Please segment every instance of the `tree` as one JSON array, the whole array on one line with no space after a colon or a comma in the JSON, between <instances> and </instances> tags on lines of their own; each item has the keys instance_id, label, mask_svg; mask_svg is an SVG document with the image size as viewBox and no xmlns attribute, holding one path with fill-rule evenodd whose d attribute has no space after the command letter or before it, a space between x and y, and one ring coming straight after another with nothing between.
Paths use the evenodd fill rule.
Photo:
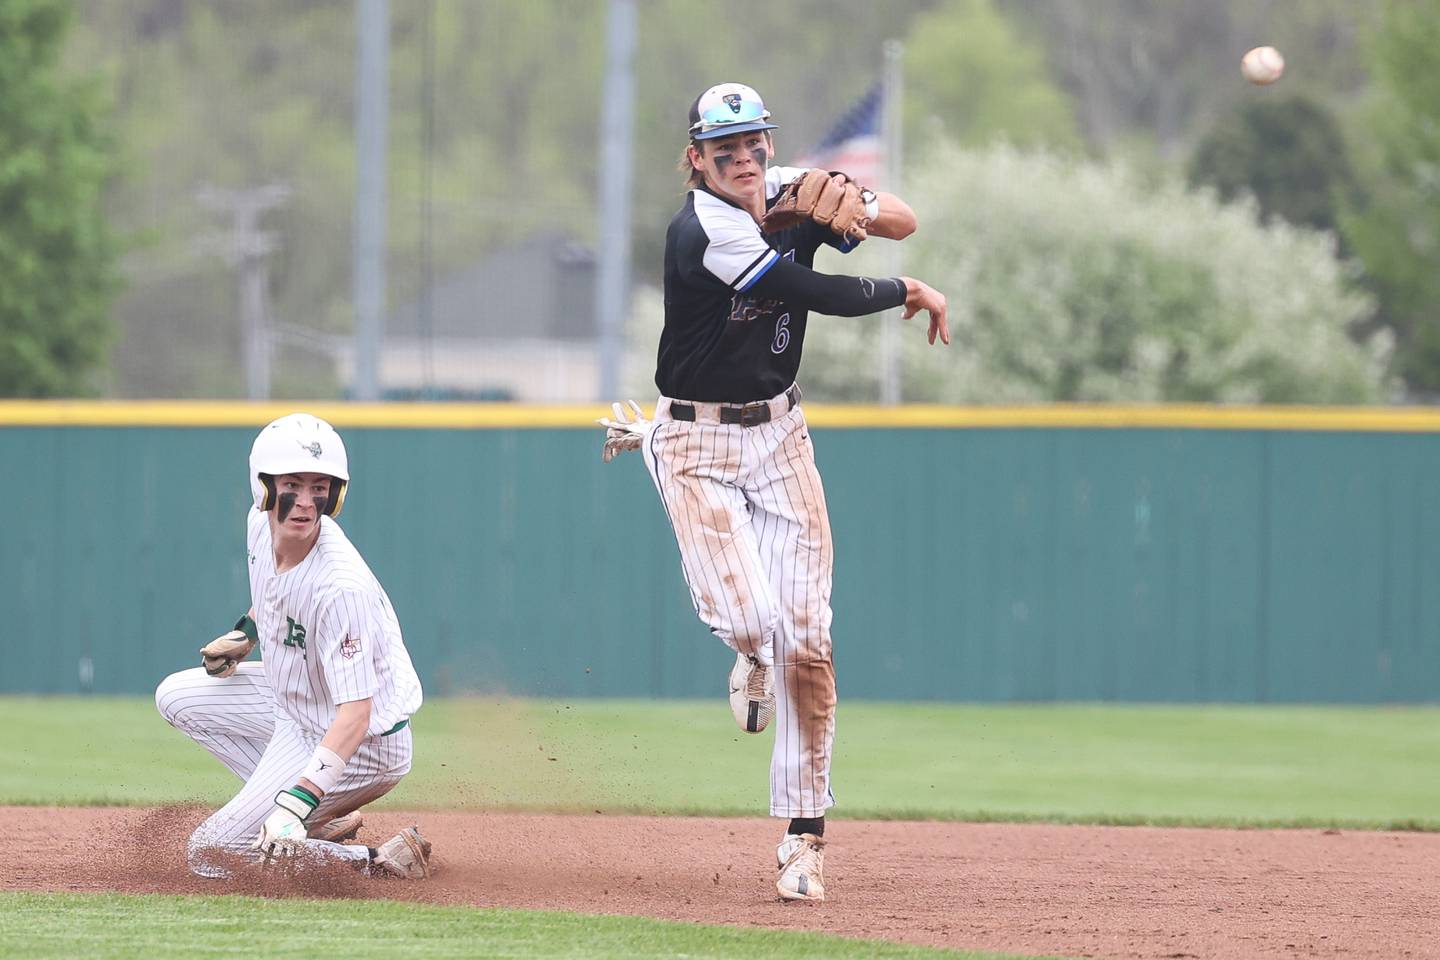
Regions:
<instances>
[{"instance_id":1,"label":"tree","mask_svg":"<svg viewBox=\"0 0 1440 960\"><path fill-rule=\"evenodd\" d=\"M912 151L921 152L940 129L951 139L968 145L983 144L999 137L1017 145L1078 146L1071 104L1047 73L1043 45L1024 35L987 0L949 0L915 19L905 45L906 136Z\"/></svg>"},{"instance_id":2,"label":"tree","mask_svg":"<svg viewBox=\"0 0 1440 960\"><path fill-rule=\"evenodd\" d=\"M114 87L114 122L127 165L110 198L118 225L147 239L146 248L125 260L131 286L114 311L126 332L112 359L115 394L235 396L241 394L234 280L221 260L196 250L196 238L226 226L194 202L202 184L241 189L282 182L292 190L287 206L266 216L281 248L271 261L271 300L277 325L327 338L349 333L353 185L354 3L349 0L132 0L73 0L83 14L71 56L102 67ZM481 3L464 0L417 0L391 4L389 295L392 305L413 298L427 278L436 280L536 231L566 231L585 241L595 237L595 186L616 161L599 152L605 4L587 0ZM648 0L638 5L633 210L636 275L659 278L664 231L683 193L675 163L684 145L689 99L716 80L742 79L760 89L775 115L780 162L802 155L881 75L883 41L900 37L927 67L909 81L928 113L946 114L955 133L981 140L1001 130L1018 142L1053 142L1048 133L1069 129L1062 98L1046 78L1038 43L1016 35L987 0L965 0L934 12L935 0L898 0L885 4L820 0L734 0L720 9L694 0ZM288 344L276 357L275 391L334 392L333 364L317 350ZM956 51L926 45L932 32L956 39Z\"/></svg>"},{"instance_id":3,"label":"tree","mask_svg":"<svg viewBox=\"0 0 1440 960\"><path fill-rule=\"evenodd\" d=\"M1180 156L1195 129L1202 128L1250 91L1239 75L1239 60L1246 50L1262 43L1276 45L1292 66L1283 82L1286 90L1329 103L1349 98L1366 82L1357 36L1373 17L1372 5L1348 0L1294 0L1284 3L1255 3L1250 0L1086 0L1077 3L1052 0L996 0L1002 9L1018 14L1031 30L1044 38L1054 73L1075 102L1079 125L1088 142L1102 152L1137 135L1154 140L1165 157Z\"/></svg>"},{"instance_id":4,"label":"tree","mask_svg":"<svg viewBox=\"0 0 1440 960\"><path fill-rule=\"evenodd\" d=\"M325 344L350 332L354 183L355 3L341 0L297 4L292 0L137 0L133 3L78 0L84 19L71 55L101 65L115 92L114 121L127 163L111 199L117 222L146 241L126 265L132 284L115 309L126 335L114 355L115 392L122 395L243 396L235 279L223 260L198 248L197 239L231 226L196 203L197 192L207 184L236 190L283 183L291 198L261 224L279 243L270 261L270 299L276 324L292 337L274 354L276 395L335 395L335 368ZM586 0L493 4L439 0L391 5L388 284L391 305L411 299L427 275L438 279L499 247L560 224L586 234L593 224L596 94L604 6ZM420 264L421 231L427 231L433 262Z\"/></svg>"},{"instance_id":5,"label":"tree","mask_svg":"<svg viewBox=\"0 0 1440 960\"><path fill-rule=\"evenodd\" d=\"M974 403L1073 401L1104 402L1364 403L1387 399L1387 337L1378 334L1358 344L1349 333L1369 317L1373 304L1351 288L1331 235L1276 221L1260 223L1253 200L1222 205L1213 191L1190 191L1175 177L1148 184L1120 163L1099 164L999 146L972 152L950 145L937 150L910 178L909 199L921 217L920 230L907 242L906 272L928 281L948 296L954 344L948 349L928 347L917 320L902 329L905 400ZM801 381L815 399L873 400L877 394L875 320L815 317L809 326ZM819 268L873 274L885 269L880 240L847 257L820 260Z\"/></svg>"},{"instance_id":6,"label":"tree","mask_svg":"<svg viewBox=\"0 0 1440 960\"><path fill-rule=\"evenodd\" d=\"M1251 100L1211 130L1197 147L1188 166L1191 185L1207 184L1216 188L1222 200L1229 201L1247 193L1254 196L1264 217L1279 216L1293 224L1334 232L1339 226L1339 210L1356 188L1342 132L1329 110L1307 97L1294 97L1278 100L1268 98Z\"/></svg>"},{"instance_id":7,"label":"tree","mask_svg":"<svg viewBox=\"0 0 1440 960\"><path fill-rule=\"evenodd\" d=\"M1396 368L1414 394L1432 397L1440 393L1440 226L1440 72L1435 69L1435 51L1440 48L1440 3L1435 0L1409 0L1387 4L1382 25L1371 45L1378 90L1357 143L1371 150L1358 153L1368 193L1344 221L1345 236L1364 264L1367 283L1380 299L1379 323L1393 331L1397 341Z\"/></svg>"},{"instance_id":8,"label":"tree","mask_svg":"<svg viewBox=\"0 0 1440 960\"><path fill-rule=\"evenodd\" d=\"M107 309L116 289L114 266L117 247L103 214L103 189L114 168L110 140L101 123L102 103L93 85L64 77L58 64L68 25L68 6L59 0L10 0L0 6L0 168L0 364L0 395L40 397L95 393L95 374L106 355L111 337Z\"/></svg>"}]
</instances>

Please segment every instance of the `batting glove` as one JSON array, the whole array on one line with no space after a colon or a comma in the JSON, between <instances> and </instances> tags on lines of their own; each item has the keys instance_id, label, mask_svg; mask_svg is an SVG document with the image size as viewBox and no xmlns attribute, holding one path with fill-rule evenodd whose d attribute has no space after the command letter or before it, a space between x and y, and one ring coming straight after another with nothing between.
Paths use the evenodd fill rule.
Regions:
<instances>
[{"instance_id":1,"label":"batting glove","mask_svg":"<svg viewBox=\"0 0 1440 960\"><path fill-rule=\"evenodd\" d=\"M263 854L267 862L273 859L294 856L299 852L308 834L304 821L318 805L318 799L299 786L278 793L275 798L275 806L265 820L253 846Z\"/></svg>"},{"instance_id":2,"label":"batting glove","mask_svg":"<svg viewBox=\"0 0 1440 960\"><path fill-rule=\"evenodd\" d=\"M607 428L606 438L602 451L602 461L608 463L621 452L639 449L646 435L653 425L653 421L645 418L641 407L634 400L628 400L628 412L618 401L612 404L613 418L600 418L595 422Z\"/></svg>"}]
</instances>

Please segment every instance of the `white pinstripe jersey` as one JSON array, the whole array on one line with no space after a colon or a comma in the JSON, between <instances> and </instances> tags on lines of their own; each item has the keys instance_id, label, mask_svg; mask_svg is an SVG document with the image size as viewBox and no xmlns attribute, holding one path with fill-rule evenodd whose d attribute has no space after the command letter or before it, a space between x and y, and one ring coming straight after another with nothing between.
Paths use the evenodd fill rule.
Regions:
<instances>
[{"instance_id":1,"label":"white pinstripe jersey","mask_svg":"<svg viewBox=\"0 0 1440 960\"><path fill-rule=\"evenodd\" d=\"M303 731L319 739L333 723L338 704L373 697L368 735L382 735L410 717L422 703L422 691L388 596L338 524L329 517L321 517L318 539L300 565L277 575L268 514L251 509L247 525L248 562L252 601L266 676L272 688L278 710L289 716Z\"/></svg>"}]
</instances>

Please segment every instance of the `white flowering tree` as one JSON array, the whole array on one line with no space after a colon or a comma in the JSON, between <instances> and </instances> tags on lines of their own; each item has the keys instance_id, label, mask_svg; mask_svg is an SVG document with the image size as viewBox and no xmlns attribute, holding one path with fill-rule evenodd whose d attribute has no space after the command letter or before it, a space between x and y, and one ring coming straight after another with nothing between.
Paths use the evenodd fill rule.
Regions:
<instances>
[{"instance_id":1,"label":"white flowering tree","mask_svg":"<svg viewBox=\"0 0 1440 960\"><path fill-rule=\"evenodd\" d=\"M1221 204L1211 191L1189 191L1178 177L1144 177L1119 164L1102 164L998 146L976 151L949 146L937 149L909 180L904 194L919 214L922 229L905 243L904 273L922 278L948 295L954 343L948 348L927 346L920 319L905 322L900 335L904 400L958 403L1093 402L1371 403L1392 395L1384 373L1390 344L1383 336L1358 343L1351 335L1373 312L1372 302L1352 286L1331 235L1278 223L1260 225L1252 202ZM801 381L815 399L873 402L878 395L879 324L876 319L811 318ZM837 273L888 273L885 241L872 241L848 257L823 253L816 266Z\"/></svg>"}]
</instances>

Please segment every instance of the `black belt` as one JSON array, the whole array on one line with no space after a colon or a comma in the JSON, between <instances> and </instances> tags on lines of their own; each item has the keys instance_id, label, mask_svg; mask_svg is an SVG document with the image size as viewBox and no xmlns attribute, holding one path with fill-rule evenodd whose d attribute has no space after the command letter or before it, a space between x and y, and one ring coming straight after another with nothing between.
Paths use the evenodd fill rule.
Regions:
<instances>
[{"instance_id":1,"label":"black belt","mask_svg":"<svg viewBox=\"0 0 1440 960\"><path fill-rule=\"evenodd\" d=\"M759 425L770 421L772 417L770 401L758 401L738 406L721 406L719 411L720 423L725 424L738 424L746 427ZM672 401L669 407L670 416L673 420L692 422L696 420L696 407L692 404ZM793 384L783 396L787 402L786 413L798 405L801 399L801 394L798 384Z\"/></svg>"}]
</instances>

